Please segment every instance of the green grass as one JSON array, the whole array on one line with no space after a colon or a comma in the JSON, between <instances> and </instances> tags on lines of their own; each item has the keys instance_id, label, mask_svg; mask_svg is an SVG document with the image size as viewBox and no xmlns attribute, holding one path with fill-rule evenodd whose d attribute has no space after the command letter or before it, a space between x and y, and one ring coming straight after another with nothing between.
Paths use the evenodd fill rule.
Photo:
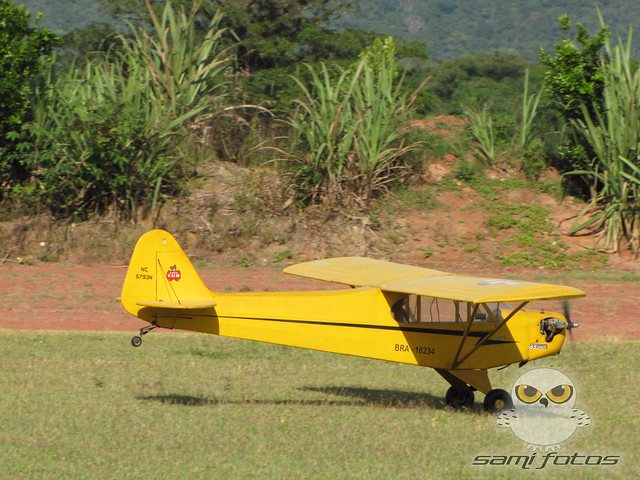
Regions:
<instances>
[{"instance_id":1,"label":"green grass","mask_svg":"<svg viewBox=\"0 0 640 480\"><path fill-rule=\"evenodd\" d=\"M274 263L280 263L286 260L290 260L294 257L294 253L289 249L285 249L287 250L280 251L275 254L272 261Z\"/></svg>"},{"instance_id":2,"label":"green grass","mask_svg":"<svg viewBox=\"0 0 640 480\"><path fill-rule=\"evenodd\" d=\"M226 479L300 479L531 478L534 473L515 467L471 467L476 455L528 455L523 443L510 432L495 426L495 415L484 414L478 401L471 411L455 412L444 407L445 382L433 371L410 366L196 334L153 332L137 350L130 346L128 334L20 332L0 330L0 477L15 479L91 478ZM491 374L494 386L508 389L525 370L543 366L559 369L571 377L578 391L576 406L590 414L594 424L563 443L562 454L622 455L621 463L614 467L553 467L544 472L554 478L632 478L638 467L636 453L640 447L639 387L637 382L640 342L596 341L568 343L561 356L519 368L514 366Z\"/></svg>"},{"instance_id":3,"label":"green grass","mask_svg":"<svg viewBox=\"0 0 640 480\"><path fill-rule=\"evenodd\" d=\"M640 274L635 272L623 271L573 271L556 274L551 277L548 275L542 275L538 276L533 280L538 281L544 281L548 282L555 281L588 280L602 282L636 282L640 281Z\"/></svg>"},{"instance_id":4,"label":"green grass","mask_svg":"<svg viewBox=\"0 0 640 480\"><path fill-rule=\"evenodd\" d=\"M549 211L544 207L533 204L510 204L498 199L497 192L520 187L519 183L507 182L501 183L493 181L487 183L496 188L487 191L487 185L474 184L474 188L484 197L480 204L488 214L484 224L494 238L505 237L501 242L507 253L501 252L496 255L502 266L516 266L539 267L570 270L576 268L584 268L588 263L594 271L607 263L606 257L594 250L587 250L567 255L568 246L563 243L560 235L549 218Z\"/></svg>"}]
</instances>

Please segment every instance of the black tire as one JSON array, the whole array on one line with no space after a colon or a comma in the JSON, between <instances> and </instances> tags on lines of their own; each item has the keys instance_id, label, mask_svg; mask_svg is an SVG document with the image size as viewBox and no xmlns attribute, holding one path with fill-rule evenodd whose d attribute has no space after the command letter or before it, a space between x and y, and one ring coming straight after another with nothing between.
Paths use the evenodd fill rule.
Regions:
<instances>
[{"instance_id":1,"label":"black tire","mask_svg":"<svg viewBox=\"0 0 640 480\"><path fill-rule=\"evenodd\" d=\"M134 347L139 347L142 343L142 338L139 336L133 336L131 339L131 345Z\"/></svg>"},{"instance_id":2,"label":"black tire","mask_svg":"<svg viewBox=\"0 0 640 480\"><path fill-rule=\"evenodd\" d=\"M447 391L445 398L446 404L451 407L457 410L468 408L472 407L474 402L474 393L472 389L467 386L462 393L457 391L454 387L450 387Z\"/></svg>"},{"instance_id":3,"label":"black tire","mask_svg":"<svg viewBox=\"0 0 640 480\"><path fill-rule=\"evenodd\" d=\"M513 409L514 407L513 401L511 395L507 391L500 389L494 389L489 392L486 396L483 403L484 410L488 412L497 413L507 410Z\"/></svg>"}]
</instances>

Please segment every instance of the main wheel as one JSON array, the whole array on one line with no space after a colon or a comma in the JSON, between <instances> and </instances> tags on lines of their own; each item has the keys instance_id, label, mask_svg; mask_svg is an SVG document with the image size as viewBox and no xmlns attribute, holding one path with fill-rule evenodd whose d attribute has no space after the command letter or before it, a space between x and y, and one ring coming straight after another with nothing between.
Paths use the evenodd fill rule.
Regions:
<instances>
[{"instance_id":1,"label":"main wheel","mask_svg":"<svg viewBox=\"0 0 640 480\"><path fill-rule=\"evenodd\" d=\"M505 410L513 409L514 407L513 401L511 395L507 391L500 389L494 389L489 392L486 396L483 403L484 410L488 412L492 412L496 413L501 412Z\"/></svg>"},{"instance_id":2,"label":"main wheel","mask_svg":"<svg viewBox=\"0 0 640 480\"><path fill-rule=\"evenodd\" d=\"M469 408L473 405L474 401L474 393L470 386L466 386L464 390L460 392L453 387L450 387L447 391L445 399L447 405L455 409Z\"/></svg>"},{"instance_id":3,"label":"main wheel","mask_svg":"<svg viewBox=\"0 0 640 480\"><path fill-rule=\"evenodd\" d=\"M131 345L134 347L139 347L142 343L142 339L141 337L136 335L131 338Z\"/></svg>"}]
</instances>

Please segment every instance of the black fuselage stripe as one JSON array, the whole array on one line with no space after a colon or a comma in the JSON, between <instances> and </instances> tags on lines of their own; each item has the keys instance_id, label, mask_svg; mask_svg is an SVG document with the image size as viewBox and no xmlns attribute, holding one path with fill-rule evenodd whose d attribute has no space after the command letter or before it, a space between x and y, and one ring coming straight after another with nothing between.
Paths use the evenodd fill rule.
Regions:
<instances>
[{"instance_id":1,"label":"black fuselage stripe","mask_svg":"<svg viewBox=\"0 0 640 480\"><path fill-rule=\"evenodd\" d=\"M465 333L461 330L452 330L432 328L424 328L405 326L377 325L369 324L359 324L340 322L331 322L307 320L255 317L233 316L213 316L219 318L223 318L233 320L238 319L269 322L292 323L298 324L328 326L345 327L381 330L419 333L454 336L462 337ZM489 339L484 344L504 344L517 343L512 340L493 340ZM469 332L467 336L482 339L489 332ZM190 314L189 317L203 316L204 317L211 317L211 315L197 315Z\"/></svg>"}]
</instances>

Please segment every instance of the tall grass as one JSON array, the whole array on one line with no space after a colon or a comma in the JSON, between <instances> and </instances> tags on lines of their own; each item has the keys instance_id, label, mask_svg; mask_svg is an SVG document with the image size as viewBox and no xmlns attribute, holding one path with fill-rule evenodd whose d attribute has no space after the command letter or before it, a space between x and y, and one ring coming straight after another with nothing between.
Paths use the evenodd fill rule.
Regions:
<instances>
[{"instance_id":1,"label":"tall grass","mask_svg":"<svg viewBox=\"0 0 640 480\"><path fill-rule=\"evenodd\" d=\"M484 106L479 109L464 107L464 112L465 116L468 121L472 137L476 141L481 157L488 165L493 166L496 160L495 137L492 118L488 107Z\"/></svg>"},{"instance_id":2,"label":"tall grass","mask_svg":"<svg viewBox=\"0 0 640 480\"><path fill-rule=\"evenodd\" d=\"M538 136L534 135L534 130L535 122L538 112L538 107L544 87L541 87L538 93L529 93L529 69L525 71L524 89L523 93L521 115L517 141L514 148L514 154L518 156L521 169L529 180L533 181L537 180L541 172L547 164L543 140Z\"/></svg>"},{"instance_id":3,"label":"tall grass","mask_svg":"<svg viewBox=\"0 0 640 480\"><path fill-rule=\"evenodd\" d=\"M358 115L357 134L354 140L357 154L354 162L351 163L347 181L354 186L357 197L366 203L378 192L384 189L402 173L404 165L402 161L408 152L420 146L418 142L405 144L405 138L409 127L408 121L413 110L416 96L421 87L410 95L402 92L402 79L398 79L398 68L394 60L395 47L390 37L383 42L379 40L375 42L363 58L364 64L355 84L354 95L356 111Z\"/></svg>"},{"instance_id":4,"label":"tall grass","mask_svg":"<svg viewBox=\"0 0 640 480\"><path fill-rule=\"evenodd\" d=\"M182 119L158 122L161 106L149 101L142 87L149 79L144 70L135 65L131 68L120 58L107 58L108 62L90 62L81 69L73 68L53 82L39 96L35 106L36 118L31 127L35 149L29 159L43 199L49 208L72 218L113 207L128 216L133 216L139 204L148 204L153 200L150 195L158 181L165 182L165 188L176 180L174 169L179 157L170 150L171 137L178 134ZM121 75L128 68L128 75Z\"/></svg>"},{"instance_id":5,"label":"tall grass","mask_svg":"<svg viewBox=\"0 0 640 480\"><path fill-rule=\"evenodd\" d=\"M537 115L541 92L535 94L529 94L529 73L528 68L525 72L524 83L519 123L515 118L508 117L508 124L514 123L514 138L502 138L500 124L496 127L490 106L474 107L462 106L463 113L468 122L471 137L475 141L477 149L477 157L486 164L493 167L497 167L496 162L501 152L500 146L504 146L505 140L510 142L504 152L520 159L520 166L530 178L535 177L544 164L544 160L539 157L543 154L539 145L540 141L533 136L534 123Z\"/></svg>"},{"instance_id":6,"label":"tall grass","mask_svg":"<svg viewBox=\"0 0 640 480\"><path fill-rule=\"evenodd\" d=\"M326 64L321 64L319 73L311 65L305 65L312 79L310 88L299 78L295 79L303 94L303 99L296 102L296 109L289 124L294 132L291 149L294 153L299 146L306 154L290 156L296 160L294 182L296 190L313 203L321 196L330 203L334 203L340 195L339 187L349 155L353 155L353 144L357 129L355 115L352 104L353 87L356 77L350 78L348 70L342 70L335 79ZM361 70L363 63L361 63L355 75Z\"/></svg>"},{"instance_id":7,"label":"tall grass","mask_svg":"<svg viewBox=\"0 0 640 480\"><path fill-rule=\"evenodd\" d=\"M532 140L532 134L534 122L537 114L538 105L541 97L542 88L538 94L529 94L529 71L528 68L525 72L524 88L522 105L521 120L519 132L519 143L518 143L521 161L523 156Z\"/></svg>"},{"instance_id":8,"label":"tall grass","mask_svg":"<svg viewBox=\"0 0 640 480\"><path fill-rule=\"evenodd\" d=\"M167 114L174 118L178 118L191 108L211 101L209 95L220 93L224 82L224 75L229 66L227 48L222 40L222 36L225 30L219 27L223 15L220 9L212 15L202 36L196 32L198 14L204 0L196 0L188 13L184 11L176 12L168 1L159 18L147 0L147 5L153 27L151 31L131 27L132 38L122 38L127 65L142 64L152 80L148 83L150 97L160 103Z\"/></svg>"},{"instance_id":9,"label":"tall grass","mask_svg":"<svg viewBox=\"0 0 640 480\"><path fill-rule=\"evenodd\" d=\"M640 254L640 132L640 78L637 65L632 61L630 54L632 36L630 31L626 45L621 42L613 48L607 43L606 48L608 61L603 60L604 84L602 113L591 114L588 106L583 106L583 118L574 122L595 154L589 168L570 172L571 175L582 175L591 182L591 200L578 217L570 233L597 233L602 250L613 252L618 251L622 240L626 240L635 256Z\"/></svg>"},{"instance_id":10,"label":"tall grass","mask_svg":"<svg viewBox=\"0 0 640 480\"><path fill-rule=\"evenodd\" d=\"M402 90L402 80L397 78L397 68L394 62L395 46L390 38L382 42L378 39L354 66L346 69L335 66L331 68L322 63L318 71L307 64L310 81L306 83L300 76L295 79L302 94L295 111L288 123L293 133L288 158L295 160L294 184L300 196L311 202L321 200L329 204L354 201L359 206L364 206L378 193L385 190L389 183L397 179L404 167L403 158L411 150L417 147L418 143L404 144L409 117L414 108L416 92L410 95Z\"/></svg>"},{"instance_id":11,"label":"tall grass","mask_svg":"<svg viewBox=\"0 0 640 480\"><path fill-rule=\"evenodd\" d=\"M213 16L202 39L194 31L195 19L201 2L194 2L191 11L177 14L169 2L165 5L161 17L157 17L148 3L153 25L152 31L132 29L132 38L121 37L121 48L81 67L73 66L57 77L52 66L42 87L37 91L34 102L34 120L29 126L34 148L28 153L26 162L37 186L36 192L53 211L72 218L85 216L112 208L124 217L135 218L141 208L147 211L155 209L165 193L179 190L184 177L180 147L186 133L185 124L221 105L224 101L225 72L229 65L226 49L221 40L220 13Z\"/></svg>"}]
</instances>

